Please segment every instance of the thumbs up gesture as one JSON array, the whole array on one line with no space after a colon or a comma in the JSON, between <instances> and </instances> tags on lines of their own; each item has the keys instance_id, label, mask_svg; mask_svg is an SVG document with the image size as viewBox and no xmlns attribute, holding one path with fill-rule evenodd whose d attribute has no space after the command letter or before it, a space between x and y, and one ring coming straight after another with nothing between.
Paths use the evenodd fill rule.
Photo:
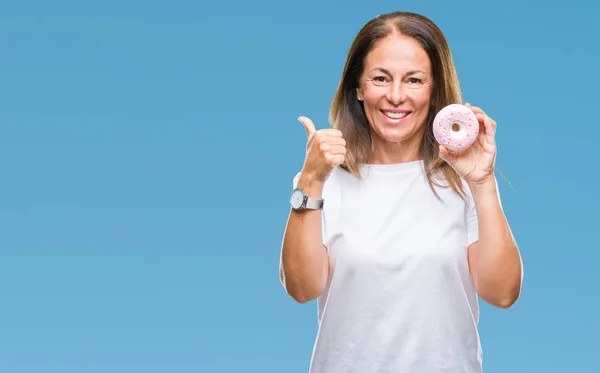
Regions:
<instances>
[{"instance_id":1,"label":"thumbs up gesture","mask_svg":"<svg viewBox=\"0 0 600 373\"><path fill-rule=\"evenodd\" d=\"M299 117L298 119L305 128L308 137L306 155L302 173L314 181L323 182L328 178L334 168L344 162L346 151L346 142L342 136L341 130L333 129L326 129L316 130L314 123L308 117Z\"/></svg>"}]
</instances>

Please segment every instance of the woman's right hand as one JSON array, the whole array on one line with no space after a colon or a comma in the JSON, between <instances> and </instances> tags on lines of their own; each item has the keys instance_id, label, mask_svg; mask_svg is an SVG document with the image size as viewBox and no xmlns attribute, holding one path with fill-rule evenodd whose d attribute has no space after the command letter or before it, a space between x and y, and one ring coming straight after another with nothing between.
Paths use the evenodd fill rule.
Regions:
<instances>
[{"instance_id":1,"label":"woman's right hand","mask_svg":"<svg viewBox=\"0 0 600 373\"><path fill-rule=\"evenodd\" d=\"M346 143L343 137L341 131L332 128L316 130L314 123L309 118L301 116L297 119L304 125L308 137L306 155L305 161L301 172L303 177L313 182L324 183L331 173L334 168L344 162L346 151Z\"/></svg>"}]
</instances>

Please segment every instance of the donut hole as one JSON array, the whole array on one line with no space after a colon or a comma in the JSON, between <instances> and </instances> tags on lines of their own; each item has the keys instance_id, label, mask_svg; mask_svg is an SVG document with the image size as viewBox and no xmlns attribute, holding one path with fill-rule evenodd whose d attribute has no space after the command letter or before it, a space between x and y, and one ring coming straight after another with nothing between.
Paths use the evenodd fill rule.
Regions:
<instances>
[{"instance_id":1,"label":"donut hole","mask_svg":"<svg viewBox=\"0 0 600 373\"><path fill-rule=\"evenodd\" d=\"M452 123L451 130L455 132L459 132L461 130L461 126L460 124L455 122L456 123Z\"/></svg>"}]
</instances>

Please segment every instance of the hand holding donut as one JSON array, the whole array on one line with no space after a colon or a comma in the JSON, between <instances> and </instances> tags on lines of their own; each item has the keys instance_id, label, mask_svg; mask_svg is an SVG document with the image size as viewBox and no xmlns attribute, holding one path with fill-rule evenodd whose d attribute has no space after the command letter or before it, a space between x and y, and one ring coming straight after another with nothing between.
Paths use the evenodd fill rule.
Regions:
<instances>
[{"instance_id":1,"label":"hand holding donut","mask_svg":"<svg viewBox=\"0 0 600 373\"><path fill-rule=\"evenodd\" d=\"M440 150L440 157L444 160L467 182L477 184L486 182L494 178L494 169L496 154L496 145L495 140L496 126L496 122L486 115L484 111L479 108L466 103L465 106L469 108L476 116L479 126L477 137L473 143L464 149L450 150L442 144L439 146Z\"/></svg>"},{"instance_id":2,"label":"hand holding donut","mask_svg":"<svg viewBox=\"0 0 600 373\"><path fill-rule=\"evenodd\" d=\"M298 120L304 125L308 138L306 156L302 172L307 177L313 181L324 182L329 176L334 168L344 162L346 151L346 143L342 136L341 130L333 129L326 129L316 130L312 121L306 117L299 117Z\"/></svg>"}]
</instances>

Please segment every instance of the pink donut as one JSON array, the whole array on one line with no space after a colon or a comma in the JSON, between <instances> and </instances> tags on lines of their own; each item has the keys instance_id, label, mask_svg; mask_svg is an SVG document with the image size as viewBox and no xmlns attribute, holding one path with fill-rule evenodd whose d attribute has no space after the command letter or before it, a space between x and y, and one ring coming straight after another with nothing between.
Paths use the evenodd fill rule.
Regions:
<instances>
[{"instance_id":1,"label":"pink donut","mask_svg":"<svg viewBox=\"0 0 600 373\"><path fill-rule=\"evenodd\" d=\"M440 110L434 119L433 124L433 132L436 140L450 150L457 151L466 149L474 143L478 136L479 130L479 123L473 111L464 105L456 104L451 104Z\"/></svg>"}]
</instances>

